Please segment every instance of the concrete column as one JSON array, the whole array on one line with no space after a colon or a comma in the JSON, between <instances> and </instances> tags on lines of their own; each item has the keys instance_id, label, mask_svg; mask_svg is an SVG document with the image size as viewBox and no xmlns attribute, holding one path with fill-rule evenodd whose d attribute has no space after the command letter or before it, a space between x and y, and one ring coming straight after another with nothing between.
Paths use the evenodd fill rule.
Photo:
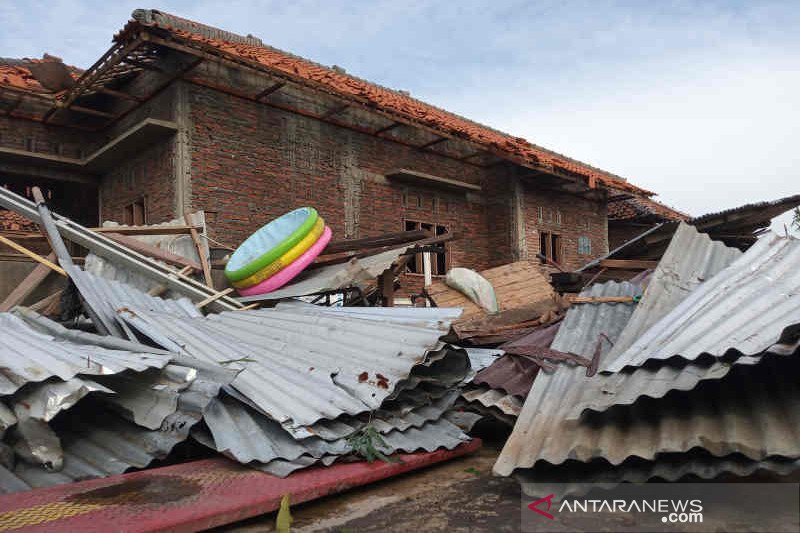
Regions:
<instances>
[{"instance_id":1,"label":"concrete column","mask_svg":"<svg viewBox=\"0 0 800 533\"><path fill-rule=\"evenodd\" d=\"M525 260L528 258L528 251L526 237L526 224L524 200L524 186L518 176L511 176L511 254L514 261Z\"/></svg>"},{"instance_id":2,"label":"concrete column","mask_svg":"<svg viewBox=\"0 0 800 533\"><path fill-rule=\"evenodd\" d=\"M174 111L175 122L179 126L174 139L174 156L175 206L175 217L182 217L184 212L191 209L191 135L192 123L190 115L190 107L188 90L188 85L179 81L175 86Z\"/></svg>"}]
</instances>

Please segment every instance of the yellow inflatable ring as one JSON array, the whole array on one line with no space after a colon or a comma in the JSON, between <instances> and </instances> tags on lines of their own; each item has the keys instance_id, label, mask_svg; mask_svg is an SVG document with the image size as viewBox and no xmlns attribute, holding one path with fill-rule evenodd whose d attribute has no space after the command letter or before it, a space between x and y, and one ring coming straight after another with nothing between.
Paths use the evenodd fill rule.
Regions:
<instances>
[{"instance_id":1,"label":"yellow inflatable ring","mask_svg":"<svg viewBox=\"0 0 800 533\"><path fill-rule=\"evenodd\" d=\"M303 239L276 260L249 276L241 280L232 282L233 287L240 289L244 289L258 284L272 276L293 262L317 242L324 230L325 224L322 217L318 217L316 223Z\"/></svg>"}]
</instances>

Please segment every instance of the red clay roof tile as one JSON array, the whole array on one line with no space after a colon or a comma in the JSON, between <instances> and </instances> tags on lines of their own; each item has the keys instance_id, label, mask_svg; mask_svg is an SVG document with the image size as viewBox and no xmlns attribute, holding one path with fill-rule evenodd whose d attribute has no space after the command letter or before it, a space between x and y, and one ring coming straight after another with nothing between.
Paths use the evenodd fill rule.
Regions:
<instances>
[{"instance_id":1,"label":"red clay roof tile","mask_svg":"<svg viewBox=\"0 0 800 533\"><path fill-rule=\"evenodd\" d=\"M591 187L599 184L645 195L654 194L629 183L619 177L537 146L521 138L514 137L448 112L399 92L366 81L262 44L257 38L237 36L218 29L162 12L137 10L132 21L114 38L119 41L129 39L141 28L157 28L168 31L174 39L213 49L225 55L254 62L278 73L317 84L324 89L344 97L354 98L369 106L376 107L450 135L468 140L497 151L499 156L507 156L547 169L558 170L584 177Z\"/></svg>"}]
</instances>

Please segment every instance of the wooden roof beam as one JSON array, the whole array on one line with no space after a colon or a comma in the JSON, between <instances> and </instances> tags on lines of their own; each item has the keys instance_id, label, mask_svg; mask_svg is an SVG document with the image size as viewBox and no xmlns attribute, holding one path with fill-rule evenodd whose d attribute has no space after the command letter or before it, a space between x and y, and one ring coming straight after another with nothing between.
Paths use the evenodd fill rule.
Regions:
<instances>
[{"instance_id":1,"label":"wooden roof beam","mask_svg":"<svg viewBox=\"0 0 800 533\"><path fill-rule=\"evenodd\" d=\"M444 137L440 137L440 138L433 140L422 145L418 146L418 149L423 150L427 149L436 145L441 144L451 139Z\"/></svg>"},{"instance_id":2,"label":"wooden roof beam","mask_svg":"<svg viewBox=\"0 0 800 533\"><path fill-rule=\"evenodd\" d=\"M373 135L379 136L380 135L403 125L403 123L399 122L394 122L394 123L379 129L374 132Z\"/></svg>"},{"instance_id":3,"label":"wooden roof beam","mask_svg":"<svg viewBox=\"0 0 800 533\"><path fill-rule=\"evenodd\" d=\"M131 94L116 90L110 89L106 87L101 87L96 90L100 93L108 95L116 98L121 99L137 102L137 103L141 101L141 98L138 97Z\"/></svg>"},{"instance_id":4,"label":"wooden roof beam","mask_svg":"<svg viewBox=\"0 0 800 533\"><path fill-rule=\"evenodd\" d=\"M278 91L287 84L284 82L278 82L265 89L258 93L255 97L256 100L260 100Z\"/></svg>"},{"instance_id":5,"label":"wooden roof beam","mask_svg":"<svg viewBox=\"0 0 800 533\"><path fill-rule=\"evenodd\" d=\"M321 115L321 118L326 119L330 118L334 116L343 112L351 107L350 104L345 104L340 106L335 107L326 112Z\"/></svg>"}]
</instances>

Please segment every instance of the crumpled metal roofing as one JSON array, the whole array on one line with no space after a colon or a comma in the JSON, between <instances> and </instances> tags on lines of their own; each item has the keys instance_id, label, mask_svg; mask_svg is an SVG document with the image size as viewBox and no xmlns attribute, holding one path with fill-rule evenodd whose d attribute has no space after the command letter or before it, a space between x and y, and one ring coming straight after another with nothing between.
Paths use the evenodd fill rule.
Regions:
<instances>
[{"instance_id":1,"label":"crumpled metal roofing","mask_svg":"<svg viewBox=\"0 0 800 533\"><path fill-rule=\"evenodd\" d=\"M601 457L615 466L632 457L652 460L660 454L684 452L701 447L717 457L737 452L755 461L774 456L800 458L800 385L796 378L799 363L797 357L775 356L753 366L739 365L723 379L702 382L693 391L673 395L669 400L640 401L622 410L596 414L586 419L568 421L568 415L580 396L580 389L589 380L579 368L560 367L549 381L540 375L526 401L515 428L495 466L495 473L508 476L515 468L529 468L541 462L560 464L568 460L586 462Z\"/></svg>"},{"instance_id":2,"label":"crumpled metal roofing","mask_svg":"<svg viewBox=\"0 0 800 533\"><path fill-rule=\"evenodd\" d=\"M471 383L478 385L485 385L493 389L501 390L508 394L524 399L527 395L540 369L539 365L530 359L512 354L507 354L499 358L491 365L478 373Z\"/></svg>"},{"instance_id":3,"label":"crumpled metal roofing","mask_svg":"<svg viewBox=\"0 0 800 533\"><path fill-rule=\"evenodd\" d=\"M118 373L128 369L140 371L153 367L160 368L166 365L169 360L168 356L145 352L132 352L76 343L35 329L16 315L11 313L0 313L0 358L4 370L0 376L0 395L12 394L28 382L38 382L55 376L66 382L77 375L98 375Z\"/></svg>"},{"instance_id":4,"label":"crumpled metal roofing","mask_svg":"<svg viewBox=\"0 0 800 533\"><path fill-rule=\"evenodd\" d=\"M99 392L113 395L114 391L94 381L78 377L74 377L67 381L51 380L28 384L11 397L9 402L12 406L16 419L35 418L47 422L54 418L58 413L71 407L88 394L92 392Z\"/></svg>"},{"instance_id":5,"label":"crumpled metal roofing","mask_svg":"<svg viewBox=\"0 0 800 533\"><path fill-rule=\"evenodd\" d=\"M153 430L142 427L126 419L133 418L133 414L115 410L98 398L87 398L55 420L53 426L61 440L63 451L63 468L56 472L34 465L19 461L12 471L0 468L0 492L12 492L119 474L133 468L144 468L157 459L164 459L177 444L187 439L193 426L200 421L209 402L218 395L220 386L233 377L225 372L217 372L200 369L190 385L181 391L175 410L166 416L158 429ZM123 391L120 395L125 396L129 392Z\"/></svg>"},{"instance_id":6,"label":"crumpled metal roofing","mask_svg":"<svg viewBox=\"0 0 800 533\"><path fill-rule=\"evenodd\" d=\"M609 359L615 359L626 350L649 328L673 309L703 282L710 279L743 254L738 249L729 247L718 241L712 241L708 235L697 231L694 227L681 222L664 255L650 278L641 300L625 328L618 338L609 354Z\"/></svg>"},{"instance_id":7,"label":"crumpled metal roofing","mask_svg":"<svg viewBox=\"0 0 800 533\"><path fill-rule=\"evenodd\" d=\"M175 299L165 299L150 295L125 283L102 277L76 268L74 276L79 278L86 284L90 284L101 301L92 301L93 310L103 317L105 321L118 324L130 340L136 339L126 328L125 324L117 319L117 310L130 306L158 312L167 313L183 317L199 317L203 316L188 298L182 297Z\"/></svg>"},{"instance_id":8,"label":"crumpled metal roofing","mask_svg":"<svg viewBox=\"0 0 800 533\"><path fill-rule=\"evenodd\" d=\"M754 355L768 349L774 344L789 341L800 324L800 268L800 240L792 237L781 237L774 233L763 237L738 259L696 289L671 311L639 337L625 352L604 366L605 371L617 372L626 367L637 367L649 360L666 360L677 356L689 360L708 354L718 357L733 349L742 354Z\"/></svg>"},{"instance_id":9,"label":"crumpled metal roofing","mask_svg":"<svg viewBox=\"0 0 800 533\"><path fill-rule=\"evenodd\" d=\"M636 309L606 358L606 365L625 356L624 352L634 344L651 327L683 301L695 289L712 278L742 255L739 250L710 239L706 234L699 233L694 227L681 223L663 257L648 281L648 285ZM655 368L643 367L631 372L599 375L584 387L582 399L571 414L571 418L577 418L584 409L603 410L613 405L631 403L641 396L661 397L671 390L690 390L700 381L708 379L719 379L730 370L730 363L706 361L699 365L683 364ZM739 363L752 364L750 360L740 359Z\"/></svg>"},{"instance_id":10,"label":"crumpled metal roofing","mask_svg":"<svg viewBox=\"0 0 800 533\"><path fill-rule=\"evenodd\" d=\"M615 342L631 317L636 307L634 303L575 304L569 309L551 345L551 349L592 358L598 345L601 345L600 361L604 360L611 347L608 339ZM590 297L604 297L637 296L641 294L641 286L632 283L611 281L603 284L596 284L581 292L579 296Z\"/></svg>"},{"instance_id":11,"label":"crumpled metal roofing","mask_svg":"<svg viewBox=\"0 0 800 533\"><path fill-rule=\"evenodd\" d=\"M465 350L469 358L471 367L474 372L478 372L494 364L505 352L500 349L466 347L460 348Z\"/></svg>"},{"instance_id":12,"label":"crumpled metal roofing","mask_svg":"<svg viewBox=\"0 0 800 533\"><path fill-rule=\"evenodd\" d=\"M380 320L355 318L335 308L318 313L286 308L225 313L197 319L188 319L136 309L121 312L121 316L133 327L165 348L206 361L215 362L240 371L233 383L234 387L258 409L289 427L310 425L323 418L332 419L344 414L355 414L378 408L408 377L413 367L438 351L449 349L438 340L449 328L449 321L416 320L408 318L392 319L390 314Z\"/></svg>"},{"instance_id":13,"label":"crumpled metal roofing","mask_svg":"<svg viewBox=\"0 0 800 533\"><path fill-rule=\"evenodd\" d=\"M286 287L264 294L238 298L243 303L258 301L280 300L315 294L350 287L364 287L367 283L372 282L384 271L392 266L410 246L401 247L378 254L362 258L354 258L345 263L308 270L302 273Z\"/></svg>"},{"instance_id":14,"label":"crumpled metal roofing","mask_svg":"<svg viewBox=\"0 0 800 533\"><path fill-rule=\"evenodd\" d=\"M140 274L116 263L90 252L87 256L84 265L85 271L102 278L124 283L128 287L146 292L158 285L158 281ZM165 234L137 235L133 238L142 242L199 263L200 259L193 238L187 233L181 234ZM200 241L204 254L208 259L209 253L207 241L204 237L206 228L204 212L202 210L189 214L192 225L199 226ZM154 230L160 227L183 226L187 223L183 217L166 222L147 226ZM102 224L104 228L114 227L125 228L126 226L107 221ZM167 295L174 297L180 297L180 295L170 290Z\"/></svg>"},{"instance_id":15,"label":"crumpled metal roofing","mask_svg":"<svg viewBox=\"0 0 800 533\"><path fill-rule=\"evenodd\" d=\"M686 453L660 455L655 461L646 461L634 458L614 467L603 461L588 463L570 462L559 466L538 468L534 471L522 470L515 473L515 477L519 480L523 493L528 496L534 496L556 492L562 495L579 495L599 487L610 488L621 483L642 483L652 480L661 480L672 482L683 480L690 482L692 478L711 480L727 474L743 477L760 472L782 475L788 475L800 469L800 461L777 458L770 458L754 461L738 454L716 457L702 450L694 450Z\"/></svg>"},{"instance_id":16,"label":"crumpled metal roofing","mask_svg":"<svg viewBox=\"0 0 800 533\"><path fill-rule=\"evenodd\" d=\"M474 386L462 392L462 397L468 402L477 402L487 408L494 408L506 415L514 416L518 416L522 407L523 401L517 397L487 386Z\"/></svg>"},{"instance_id":17,"label":"crumpled metal roofing","mask_svg":"<svg viewBox=\"0 0 800 533\"><path fill-rule=\"evenodd\" d=\"M337 432L336 439L327 439L322 436L313 436L297 439L276 422L260 414L228 396L221 396L210 403L204 419L209 431L205 435L202 430L196 430L192 433L199 441L243 463L257 462L268 463L277 459L292 461L304 456L320 459L327 456L338 456L350 453L352 449L345 437L365 426L366 422L355 424L350 420L346 432ZM441 416L451 406L456 396L451 395L447 400L429 408L433 413L418 413L413 422L404 414L401 427L396 427L397 417L376 423L379 418L374 418L370 421L390 448L382 450L387 454L397 450L410 451L420 448L431 451L443 446L449 449L470 438Z\"/></svg>"}]
</instances>

